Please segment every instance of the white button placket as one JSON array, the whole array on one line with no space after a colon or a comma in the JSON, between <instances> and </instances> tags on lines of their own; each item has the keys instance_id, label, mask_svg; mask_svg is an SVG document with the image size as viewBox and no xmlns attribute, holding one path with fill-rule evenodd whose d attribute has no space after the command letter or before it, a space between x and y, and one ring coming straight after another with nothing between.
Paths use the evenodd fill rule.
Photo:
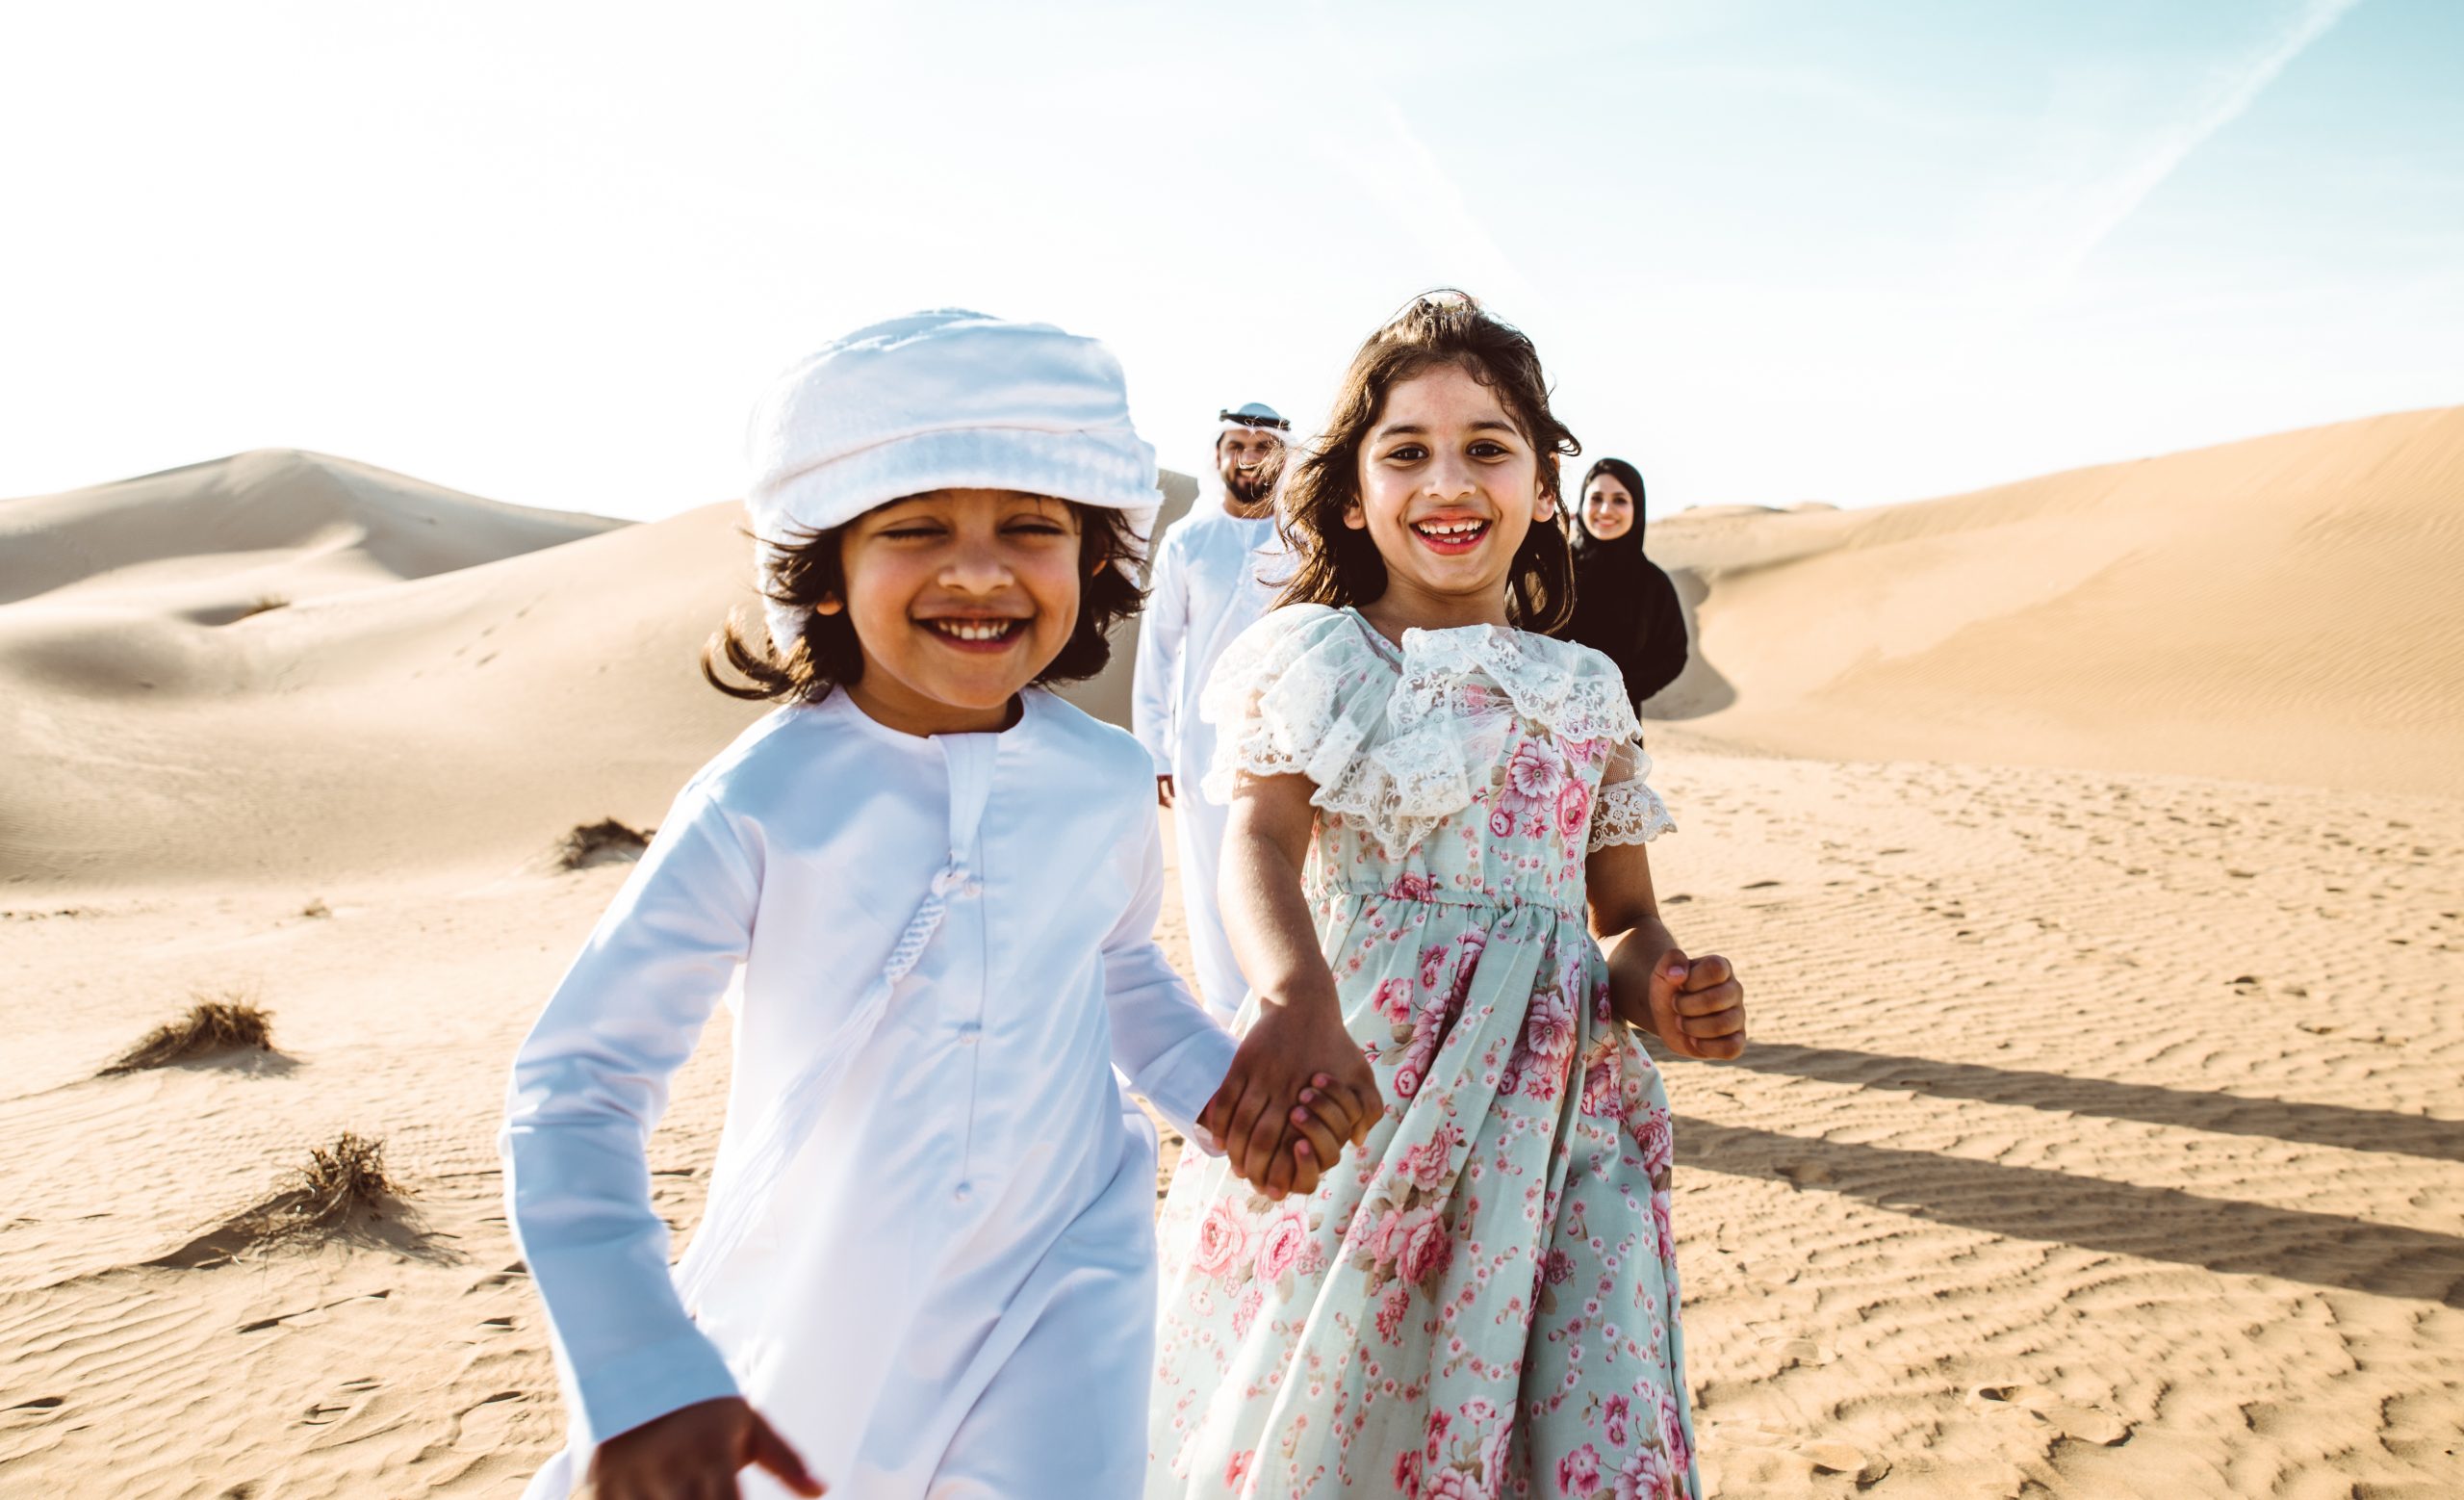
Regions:
<instances>
[{"instance_id":1,"label":"white button placket","mask_svg":"<svg viewBox=\"0 0 2464 1500\"><path fill-rule=\"evenodd\" d=\"M950 781L950 836L953 858L963 863L971 874L954 899L972 902L982 895L981 827L1000 741L995 735L937 736L948 766ZM962 1128L961 1156L950 1196L953 1203L962 1204L972 1198L971 1171L981 1087L983 1012L988 976L980 963L974 968L979 981L972 996L951 996L952 1004L971 1007L972 1012L955 1025L961 1063L966 1073L963 1087L966 1116ZM981 940L988 935L989 917L977 905L970 913ZM954 966L954 972L964 972L963 966Z\"/></svg>"}]
</instances>

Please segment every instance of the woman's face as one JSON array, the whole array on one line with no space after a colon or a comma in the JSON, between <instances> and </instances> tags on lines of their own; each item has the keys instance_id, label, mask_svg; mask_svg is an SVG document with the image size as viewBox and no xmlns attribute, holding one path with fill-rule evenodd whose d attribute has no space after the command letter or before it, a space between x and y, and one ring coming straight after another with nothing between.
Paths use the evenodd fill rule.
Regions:
<instances>
[{"instance_id":1,"label":"woman's face","mask_svg":"<svg viewBox=\"0 0 2464 1500\"><path fill-rule=\"evenodd\" d=\"M1583 498L1581 515L1584 527L1593 538L1603 541L1613 540L1626 534L1632 529L1634 511L1632 496L1612 474L1603 473L1594 478L1586 487Z\"/></svg>"}]
</instances>

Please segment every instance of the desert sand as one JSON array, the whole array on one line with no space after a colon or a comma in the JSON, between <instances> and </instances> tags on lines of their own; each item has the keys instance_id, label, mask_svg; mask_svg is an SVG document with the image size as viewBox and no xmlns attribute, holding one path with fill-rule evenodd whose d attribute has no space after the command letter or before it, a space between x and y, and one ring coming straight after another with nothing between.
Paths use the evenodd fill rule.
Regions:
<instances>
[{"instance_id":1,"label":"desert sand","mask_svg":"<svg viewBox=\"0 0 2464 1500\"><path fill-rule=\"evenodd\" d=\"M1653 848L1669 917L1695 948L1730 953L1749 981L1758 1045L1739 1065L1671 1064L1686 1328L1706 1475L1719 1494L2451 1496L2464 1487L2464 409L2391 416L1891 507L1702 512L1654 524L1651 544L1696 615L1697 664L1649 708L1659 782L1682 830ZM564 964L626 873L621 848L564 868L559 841L604 817L649 829L684 777L756 713L697 681L697 644L749 591L748 553L727 504L638 527L497 504L334 458L269 452L0 508L0 1491L140 1497L512 1496L563 1430L539 1311L502 1220L494 1141L506 1059ZM319 1239L254 1251L230 1227L340 1131L378 1139L408 1198ZM697 1218L727 1069L723 1022L685 1074L651 1152L661 1208L680 1229ZM227 995L270 1013L274 1049L107 1076L107 1063L196 998ZM1117 673L1077 696L1117 715Z\"/></svg>"}]
</instances>

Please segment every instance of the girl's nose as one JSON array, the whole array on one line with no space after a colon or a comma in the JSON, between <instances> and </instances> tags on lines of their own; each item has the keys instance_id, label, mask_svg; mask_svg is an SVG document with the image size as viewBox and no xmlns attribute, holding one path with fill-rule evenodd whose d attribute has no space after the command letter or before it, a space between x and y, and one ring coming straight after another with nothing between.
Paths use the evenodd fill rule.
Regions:
<instances>
[{"instance_id":1,"label":"girl's nose","mask_svg":"<svg viewBox=\"0 0 2464 1500\"><path fill-rule=\"evenodd\" d=\"M1477 488L1471 464L1459 454L1441 454L1432 462L1428 471L1427 491L1432 498L1443 501L1458 499L1474 493Z\"/></svg>"}]
</instances>

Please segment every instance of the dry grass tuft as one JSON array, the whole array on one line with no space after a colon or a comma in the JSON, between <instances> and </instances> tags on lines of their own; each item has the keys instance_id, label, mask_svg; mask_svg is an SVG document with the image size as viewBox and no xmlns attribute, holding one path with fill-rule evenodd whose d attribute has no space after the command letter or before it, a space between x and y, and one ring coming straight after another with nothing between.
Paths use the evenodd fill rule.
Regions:
<instances>
[{"instance_id":1,"label":"dry grass tuft","mask_svg":"<svg viewBox=\"0 0 2464 1500\"><path fill-rule=\"evenodd\" d=\"M383 1141L344 1131L328 1146L311 1148L307 1165L291 1170L273 1195L146 1265L183 1269L209 1269L288 1247L335 1244L390 1249L416 1258L450 1261L452 1254L434 1246L403 1201L415 1195L386 1171Z\"/></svg>"},{"instance_id":2,"label":"dry grass tuft","mask_svg":"<svg viewBox=\"0 0 2464 1500\"><path fill-rule=\"evenodd\" d=\"M235 992L211 1000L199 996L186 1017L158 1027L101 1072L106 1075L123 1073L240 1049L272 1050L270 1014Z\"/></svg>"},{"instance_id":3,"label":"dry grass tuft","mask_svg":"<svg viewBox=\"0 0 2464 1500\"><path fill-rule=\"evenodd\" d=\"M612 817L594 824L577 826L559 841L554 858L557 868L574 870L613 858L626 858L636 855L647 847L650 836L648 832L634 830Z\"/></svg>"},{"instance_id":4,"label":"dry grass tuft","mask_svg":"<svg viewBox=\"0 0 2464 1500\"><path fill-rule=\"evenodd\" d=\"M255 1209L248 1219L259 1243L271 1243L346 1227L362 1214L383 1220L385 1208L410 1192L385 1171L383 1141L345 1131L330 1146L311 1148L309 1164L296 1170L287 1190Z\"/></svg>"}]
</instances>

